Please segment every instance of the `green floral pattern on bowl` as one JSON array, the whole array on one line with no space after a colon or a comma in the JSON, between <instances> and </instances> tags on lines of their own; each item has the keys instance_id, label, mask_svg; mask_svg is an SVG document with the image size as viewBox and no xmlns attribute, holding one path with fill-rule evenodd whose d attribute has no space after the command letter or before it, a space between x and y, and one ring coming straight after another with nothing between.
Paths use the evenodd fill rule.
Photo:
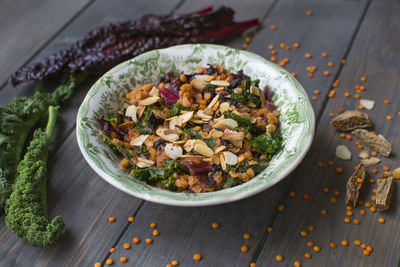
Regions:
<instances>
[{"instance_id":1,"label":"green floral pattern on bowl","mask_svg":"<svg viewBox=\"0 0 400 267\"><path fill-rule=\"evenodd\" d=\"M78 112L76 130L78 143L82 153L89 164L101 177L114 186L123 191L136 197L163 204L182 206L202 206L218 204L234 201L253 195L270 187L286 177L303 159L312 142L315 124L314 114L308 98L303 88L292 75L282 68L255 54L218 45L198 44L194 45L182 45L148 52L120 64L109 71L94 84L87 94ZM110 114L121 106L120 97L138 84L153 82L158 82L166 73L172 71L175 75L181 71L188 73L194 73L197 66L205 66L209 64L220 64L225 68L235 72L242 70L253 79L260 79L260 87L270 86L274 94L273 100L280 112L281 131L284 139L284 146L273 158L270 165L263 171L247 183L231 188L213 192L199 194L181 193L172 192L154 187L131 177L128 172L119 166L119 157L98 137L99 125L95 119L104 114Z\"/></svg>"}]
</instances>

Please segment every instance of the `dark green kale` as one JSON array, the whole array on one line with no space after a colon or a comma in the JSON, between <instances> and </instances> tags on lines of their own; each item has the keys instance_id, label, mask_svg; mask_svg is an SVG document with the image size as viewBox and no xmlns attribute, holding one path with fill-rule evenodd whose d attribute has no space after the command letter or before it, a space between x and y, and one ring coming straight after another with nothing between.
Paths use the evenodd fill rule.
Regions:
<instances>
[{"instance_id":1,"label":"dark green kale","mask_svg":"<svg viewBox=\"0 0 400 267\"><path fill-rule=\"evenodd\" d=\"M238 122L240 126L250 126L251 124L251 123L250 119L248 119L237 114L231 111L227 111L229 112L225 112L222 114L226 117L224 118L231 118Z\"/></svg>"},{"instance_id":2,"label":"dark green kale","mask_svg":"<svg viewBox=\"0 0 400 267\"><path fill-rule=\"evenodd\" d=\"M77 76L71 75L63 79L62 83L52 94L45 92L41 84L36 87L34 95L30 97L24 97L16 98L10 103L0 107L0 210L4 207L5 202L10 195L17 173L17 167L21 159L24 146L28 135L32 130L40 121L42 116L46 116L50 105L57 105L71 96L74 88L78 83L84 79L84 76Z\"/></svg>"},{"instance_id":3,"label":"dark green kale","mask_svg":"<svg viewBox=\"0 0 400 267\"><path fill-rule=\"evenodd\" d=\"M278 132L276 132L271 134L270 138L266 133L262 134L251 140L248 142L252 145L251 146L264 152L267 156L267 158L269 158L273 155L281 148L283 141L281 134Z\"/></svg>"},{"instance_id":4,"label":"dark green kale","mask_svg":"<svg viewBox=\"0 0 400 267\"><path fill-rule=\"evenodd\" d=\"M222 187L224 188L222 189L230 188L234 186L238 185L242 183L240 179L231 177L232 176L228 175Z\"/></svg>"},{"instance_id":5,"label":"dark green kale","mask_svg":"<svg viewBox=\"0 0 400 267\"><path fill-rule=\"evenodd\" d=\"M170 117L178 116L181 115L181 111L184 110L190 110L189 108L182 105L182 103L178 102L178 104L177 102L171 110L170 108Z\"/></svg>"},{"instance_id":6,"label":"dark green kale","mask_svg":"<svg viewBox=\"0 0 400 267\"><path fill-rule=\"evenodd\" d=\"M216 91L214 90L218 87L216 86L211 84L207 84L203 89L204 92L215 93Z\"/></svg>"},{"instance_id":7,"label":"dark green kale","mask_svg":"<svg viewBox=\"0 0 400 267\"><path fill-rule=\"evenodd\" d=\"M18 166L18 176L13 187L13 191L6 202L5 209L6 216L5 220L7 227L14 231L16 235L24 239L33 245L46 247L55 243L58 239L65 226L63 219L59 216L55 217L49 224L47 209L47 201L46 164L49 144L56 120L58 107L49 106L49 120L45 131L39 128L34 133L33 139L30 143L24 158Z\"/></svg>"},{"instance_id":8,"label":"dark green kale","mask_svg":"<svg viewBox=\"0 0 400 267\"><path fill-rule=\"evenodd\" d=\"M141 134L153 134L153 132L157 127L163 123L163 119L158 118L154 115L153 110L153 109L158 108L152 105L151 106L147 106L144 112L143 113L143 118L142 118L140 123L136 123L134 127L136 131L140 133Z\"/></svg>"},{"instance_id":9,"label":"dark green kale","mask_svg":"<svg viewBox=\"0 0 400 267\"><path fill-rule=\"evenodd\" d=\"M240 165L237 169L237 172L240 173L244 173L250 168L252 168L255 173L257 174L264 170L264 169L268 167L269 163L268 162L259 160L259 159L252 158L248 160L247 160ZM250 161L257 161L258 163L259 164L249 165L248 162Z\"/></svg>"},{"instance_id":10,"label":"dark green kale","mask_svg":"<svg viewBox=\"0 0 400 267\"><path fill-rule=\"evenodd\" d=\"M212 137L208 139L203 138L198 131L193 130L189 125L189 127L185 127L183 130L183 134L189 135L189 138L192 139L199 139L205 142L210 148L215 149L216 147L216 139Z\"/></svg>"},{"instance_id":11,"label":"dark green kale","mask_svg":"<svg viewBox=\"0 0 400 267\"><path fill-rule=\"evenodd\" d=\"M259 97L255 95L250 93L250 88L252 85L251 79L249 78L248 78L244 80L244 82L238 87L242 89L242 93L236 93L234 90L231 95L231 100L232 100L248 105L252 103L258 108L260 107L261 103L261 101ZM253 83L258 85L259 81L260 80L255 80Z\"/></svg>"},{"instance_id":12,"label":"dark green kale","mask_svg":"<svg viewBox=\"0 0 400 267\"><path fill-rule=\"evenodd\" d=\"M173 160L163 160L164 168L152 167L145 168L141 169L139 168L135 168L132 175L136 178L144 181L148 183L153 185L160 184L164 188L169 190L176 191L177 189L175 185L175 181L174 174L180 174L184 173L189 174L189 170L184 166L178 162Z\"/></svg>"}]
</instances>

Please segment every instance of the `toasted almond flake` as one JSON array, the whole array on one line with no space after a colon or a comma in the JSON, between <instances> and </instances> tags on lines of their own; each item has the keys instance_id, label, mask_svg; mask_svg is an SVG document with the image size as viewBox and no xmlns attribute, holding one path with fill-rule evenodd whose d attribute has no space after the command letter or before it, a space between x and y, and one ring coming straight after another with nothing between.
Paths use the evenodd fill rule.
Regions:
<instances>
[{"instance_id":1,"label":"toasted almond flake","mask_svg":"<svg viewBox=\"0 0 400 267\"><path fill-rule=\"evenodd\" d=\"M219 98L219 94L216 94L216 95L212 100L207 107L208 108L212 108L217 102Z\"/></svg>"},{"instance_id":2,"label":"toasted almond flake","mask_svg":"<svg viewBox=\"0 0 400 267\"><path fill-rule=\"evenodd\" d=\"M199 117L204 121L207 122L213 119L213 116L207 115L204 113L204 110L198 110L197 115Z\"/></svg>"},{"instance_id":3,"label":"toasted almond flake","mask_svg":"<svg viewBox=\"0 0 400 267\"><path fill-rule=\"evenodd\" d=\"M190 112L185 112L185 113L179 116L179 120L181 121L182 125L189 121L193 116L194 112L192 111L188 111Z\"/></svg>"},{"instance_id":4,"label":"toasted almond flake","mask_svg":"<svg viewBox=\"0 0 400 267\"><path fill-rule=\"evenodd\" d=\"M215 89L216 93L217 92L223 91L227 88L223 87L218 87L216 88ZM226 95L225 97L227 97Z\"/></svg>"},{"instance_id":5,"label":"toasted almond flake","mask_svg":"<svg viewBox=\"0 0 400 267\"><path fill-rule=\"evenodd\" d=\"M147 164L151 166L155 164L155 162L141 157L139 157L137 158L138 162L141 162Z\"/></svg>"},{"instance_id":6,"label":"toasted almond flake","mask_svg":"<svg viewBox=\"0 0 400 267\"><path fill-rule=\"evenodd\" d=\"M151 111L154 113L153 114L158 118L160 118L164 120L166 119L166 116L164 112L160 110L155 109Z\"/></svg>"},{"instance_id":7,"label":"toasted almond flake","mask_svg":"<svg viewBox=\"0 0 400 267\"><path fill-rule=\"evenodd\" d=\"M223 154L219 154L220 156L219 155L220 161L220 162L222 170L226 171L227 168L225 160Z\"/></svg>"},{"instance_id":8,"label":"toasted almond flake","mask_svg":"<svg viewBox=\"0 0 400 267\"><path fill-rule=\"evenodd\" d=\"M193 87L198 90L202 90L208 83L208 81L201 79L195 78L197 79L193 79L191 82L192 87Z\"/></svg>"},{"instance_id":9,"label":"toasted almond flake","mask_svg":"<svg viewBox=\"0 0 400 267\"><path fill-rule=\"evenodd\" d=\"M238 161L238 157L233 153L229 151L225 151L223 152L225 163L231 165L236 165Z\"/></svg>"},{"instance_id":10,"label":"toasted almond flake","mask_svg":"<svg viewBox=\"0 0 400 267\"><path fill-rule=\"evenodd\" d=\"M339 159L346 160L350 160L352 156L351 152L350 151L347 146L343 145L338 145L336 148L336 155Z\"/></svg>"},{"instance_id":11,"label":"toasted almond flake","mask_svg":"<svg viewBox=\"0 0 400 267\"><path fill-rule=\"evenodd\" d=\"M133 146L141 146L149 136L150 135L142 135L140 136L135 138L130 141L130 145Z\"/></svg>"},{"instance_id":12,"label":"toasted almond flake","mask_svg":"<svg viewBox=\"0 0 400 267\"><path fill-rule=\"evenodd\" d=\"M210 84L218 86L225 86L225 87L230 85L230 83L226 81L220 80L212 80L210 83Z\"/></svg>"},{"instance_id":13,"label":"toasted almond flake","mask_svg":"<svg viewBox=\"0 0 400 267\"><path fill-rule=\"evenodd\" d=\"M175 159L181 156L182 156L183 152L181 147L176 145L174 145L170 143L167 143L165 147L165 151L166 155L172 159Z\"/></svg>"},{"instance_id":14,"label":"toasted almond flake","mask_svg":"<svg viewBox=\"0 0 400 267\"><path fill-rule=\"evenodd\" d=\"M206 123L202 120L199 120L193 119L190 121L196 124L203 124Z\"/></svg>"},{"instance_id":15,"label":"toasted almond flake","mask_svg":"<svg viewBox=\"0 0 400 267\"><path fill-rule=\"evenodd\" d=\"M224 102L220 104L219 109L220 112L223 113L229 110L230 106L230 103L228 102Z\"/></svg>"},{"instance_id":16,"label":"toasted almond flake","mask_svg":"<svg viewBox=\"0 0 400 267\"><path fill-rule=\"evenodd\" d=\"M359 154L359 158L363 159L367 159L370 158L370 155L368 151L366 150L362 150Z\"/></svg>"},{"instance_id":17,"label":"toasted almond flake","mask_svg":"<svg viewBox=\"0 0 400 267\"><path fill-rule=\"evenodd\" d=\"M212 129L210 132L211 136L215 138L218 138L222 136L223 134L223 132L215 129Z\"/></svg>"},{"instance_id":18,"label":"toasted almond flake","mask_svg":"<svg viewBox=\"0 0 400 267\"><path fill-rule=\"evenodd\" d=\"M254 124L258 121L257 120L255 117L251 117L250 120L251 123Z\"/></svg>"},{"instance_id":19,"label":"toasted almond flake","mask_svg":"<svg viewBox=\"0 0 400 267\"><path fill-rule=\"evenodd\" d=\"M214 155L214 151L206 145L205 144L197 143L195 145L193 150L202 155L208 157L210 157Z\"/></svg>"},{"instance_id":20,"label":"toasted almond flake","mask_svg":"<svg viewBox=\"0 0 400 267\"><path fill-rule=\"evenodd\" d=\"M236 94L241 94L243 91L243 89L239 87L238 87L233 90Z\"/></svg>"},{"instance_id":21,"label":"toasted almond flake","mask_svg":"<svg viewBox=\"0 0 400 267\"><path fill-rule=\"evenodd\" d=\"M393 177L395 180L400 179L400 167L398 168L396 168L393 172Z\"/></svg>"},{"instance_id":22,"label":"toasted almond flake","mask_svg":"<svg viewBox=\"0 0 400 267\"><path fill-rule=\"evenodd\" d=\"M137 113L137 118L141 118L141 115L142 117L144 111L146 107L144 106L138 106L136 111Z\"/></svg>"},{"instance_id":23,"label":"toasted almond flake","mask_svg":"<svg viewBox=\"0 0 400 267\"><path fill-rule=\"evenodd\" d=\"M267 132L272 133L274 133L276 130L276 126L273 124L268 124L266 127Z\"/></svg>"},{"instance_id":24,"label":"toasted almond flake","mask_svg":"<svg viewBox=\"0 0 400 267\"><path fill-rule=\"evenodd\" d=\"M234 132L227 129L226 129L221 137L222 139L230 141L241 141L244 137L244 132Z\"/></svg>"},{"instance_id":25,"label":"toasted almond flake","mask_svg":"<svg viewBox=\"0 0 400 267\"><path fill-rule=\"evenodd\" d=\"M229 129L233 129L238 127L239 126L237 122L237 121L234 120L230 118L226 119L224 119L220 120L214 124L214 128L223 129L221 130Z\"/></svg>"},{"instance_id":26,"label":"toasted almond flake","mask_svg":"<svg viewBox=\"0 0 400 267\"><path fill-rule=\"evenodd\" d=\"M265 94L264 93L260 93L260 98L262 107L263 106L267 105L266 104Z\"/></svg>"},{"instance_id":27,"label":"toasted almond flake","mask_svg":"<svg viewBox=\"0 0 400 267\"><path fill-rule=\"evenodd\" d=\"M216 154L226 149L226 146L221 146L217 148L214 153Z\"/></svg>"},{"instance_id":28,"label":"toasted almond flake","mask_svg":"<svg viewBox=\"0 0 400 267\"><path fill-rule=\"evenodd\" d=\"M171 142L177 141L179 138L178 134L174 133L169 133L170 129L164 128L165 127L160 127L156 130L156 134L165 140Z\"/></svg>"},{"instance_id":29,"label":"toasted almond flake","mask_svg":"<svg viewBox=\"0 0 400 267\"><path fill-rule=\"evenodd\" d=\"M373 109L375 105L375 101L366 99L360 99L360 105L364 106L366 109L371 110Z\"/></svg>"},{"instance_id":30,"label":"toasted almond flake","mask_svg":"<svg viewBox=\"0 0 400 267\"><path fill-rule=\"evenodd\" d=\"M135 124L135 122L133 121L128 121L130 122L126 122L118 125L119 128L124 128Z\"/></svg>"},{"instance_id":31,"label":"toasted almond flake","mask_svg":"<svg viewBox=\"0 0 400 267\"><path fill-rule=\"evenodd\" d=\"M136 165L137 167L142 168L147 168L153 166L148 164L147 164L143 162L138 162Z\"/></svg>"},{"instance_id":32,"label":"toasted almond flake","mask_svg":"<svg viewBox=\"0 0 400 267\"><path fill-rule=\"evenodd\" d=\"M194 146L198 144L202 144L206 146L207 146L207 142L206 144L203 140L198 139L194 139L193 141L192 139L193 145Z\"/></svg>"},{"instance_id":33,"label":"toasted almond flake","mask_svg":"<svg viewBox=\"0 0 400 267\"><path fill-rule=\"evenodd\" d=\"M220 162L219 155L213 154L215 155L210 158L210 163L213 164L220 165Z\"/></svg>"},{"instance_id":34,"label":"toasted almond flake","mask_svg":"<svg viewBox=\"0 0 400 267\"><path fill-rule=\"evenodd\" d=\"M208 82L212 80L214 77L210 75L195 75L195 79L199 79L201 80L208 81Z\"/></svg>"},{"instance_id":35,"label":"toasted almond flake","mask_svg":"<svg viewBox=\"0 0 400 267\"><path fill-rule=\"evenodd\" d=\"M219 107L220 103L218 100L213 106L212 109L213 111L217 111Z\"/></svg>"},{"instance_id":36,"label":"toasted almond flake","mask_svg":"<svg viewBox=\"0 0 400 267\"><path fill-rule=\"evenodd\" d=\"M178 158L196 158L201 159L205 157L200 155L195 155L185 154L183 155L182 155Z\"/></svg>"},{"instance_id":37,"label":"toasted almond flake","mask_svg":"<svg viewBox=\"0 0 400 267\"><path fill-rule=\"evenodd\" d=\"M247 163L250 165L257 165L258 163L258 162L254 160L251 160Z\"/></svg>"},{"instance_id":38,"label":"toasted almond flake","mask_svg":"<svg viewBox=\"0 0 400 267\"><path fill-rule=\"evenodd\" d=\"M365 167L370 167L375 165L379 163L380 161L380 159L375 157L373 157L366 159L362 159L361 162Z\"/></svg>"},{"instance_id":39,"label":"toasted almond flake","mask_svg":"<svg viewBox=\"0 0 400 267\"><path fill-rule=\"evenodd\" d=\"M154 86L153 86L150 92L149 93L150 96L159 96L159 89Z\"/></svg>"},{"instance_id":40,"label":"toasted almond flake","mask_svg":"<svg viewBox=\"0 0 400 267\"><path fill-rule=\"evenodd\" d=\"M250 93L256 95L256 96L260 96L260 89L258 87L254 86L250 86Z\"/></svg>"},{"instance_id":41,"label":"toasted almond flake","mask_svg":"<svg viewBox=\"0 0 400 267\"><path fill-rule=\"evenodd\" d=\"M187 141L183 140L179 140L181 141L174 141L173 144L176 145L180 145L185 143Z\"/></svg>"},{"instance_id":42,"label":"toasted almond flake","mask_svg":"<svg viewBox=\"0 0 400 267\"><path fill-rule=\"evenodd\" d=\"M184 147L185 151L188 152L192 151L192 150L194 146L193 141L195 140L190 139L186 141L183 147Z\"/></svg>"},{"instance_id":43,"label":"toasted almond flake","mask_svg":"<svg viewBox=\"0 0 400 267\"><path fill-rule=\"evenodd\" d=\"M129 117L135 122L137 122L137 107L135 105L131 105L126 109L125 116Z\"/></svg>"},{"instance_id":44,"label":"toasted almond flake","mask_svg":"<svg viewBox=\"0 0 400 267\"><path fill-rule=\"evenodd\" d=\"M230 140L231 143L235 146L239 148L242 148L243 144L243 141L241 140Z\"/></svg>"}]
</instances>

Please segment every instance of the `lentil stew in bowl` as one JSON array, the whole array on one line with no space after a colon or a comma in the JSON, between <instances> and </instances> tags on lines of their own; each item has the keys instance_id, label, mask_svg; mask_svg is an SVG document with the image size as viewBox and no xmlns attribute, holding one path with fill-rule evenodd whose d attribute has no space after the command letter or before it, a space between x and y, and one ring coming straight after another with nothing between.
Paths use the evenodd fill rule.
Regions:
<instances>
[{"instance_id":1,"label":"lentil stew in bowl","mask_svg":"<svg viewBox=\"0 0 400 267\"><path fill-rule=\"evenodd\" d=\"M217 64L205 67L197 67L197 72L192 74L178 73L175 78L171 71L157 83L149 83L137 86L121 97L123 106L109 116L103 114L97 119L102 128L99 134L104 142L110 146L121 155L120 165L127 170L132 177L163 189L181 192L200 193L226 189L247 182L267 167L272 156L279 151L282 145L282 137L279 131L279 112L273 103L271 91L267 84L261 91L259 79L252 79L241 71L234 73Z\"/></svg>"}]
</instances>

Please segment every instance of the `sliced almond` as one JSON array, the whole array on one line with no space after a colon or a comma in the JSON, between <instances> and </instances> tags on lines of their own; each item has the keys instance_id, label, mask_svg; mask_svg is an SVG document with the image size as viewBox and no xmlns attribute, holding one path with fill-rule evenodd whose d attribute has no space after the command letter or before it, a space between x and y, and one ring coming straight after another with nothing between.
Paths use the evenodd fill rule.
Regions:
<instances>
[{"instance_id":1,"label":"sliced almond","mask_svg":"<svg viewBox=\"0 0 400 267\"><path fill-rule=\"evenodd\" d=\"M133 146L141 146L149 136L150 135L142 135L140 136L135 138L130 141L130 145Z\"/></svg>"},{"instance_id":2,"label":"sliced almond","mask_svg":"<svg viewBox=\"0 0 400 267\"><path fill-rule=\"evenodd\" d=\"M178 141L174 141L173 143L174 145L178 145L185 144L186 141L185 140L182 140Z\"/></svg>"},{"instance_id":3,"label":"sliced almond","mask_svg":"<svg viewBox=\"0 0 400 267\"><path fill-rule=\"evenodd\" d=\"M276 126L273 124L268 124L266 127L267 132L272 133L274 133L276 130Z\"/></svg>"},{"instance_id":4,"label":"sliced almond","mask_svg":"<svg viewBox=\"0 0 400 267\"><path fill-rule=\"evenodd\" d=\"M365 167L370 167L375 165L379 163L380 161L380 159L375 157L373 157L366 159L362 159L361 162Z\"/></svg>"},{"instance_id":5,"label":"sliced almond","mask_svg":"<svg viewBox=\"0 0 400 267\"><path fill-rule=\"evenodd\" d=\"M140 100L138 104L142 106L146 106L151 105L157 103L160 99L160 97L158 96L154 96L141 100Z\"/></svg>"},{"instance_id":6,"label":"sliced almond","mask_svg":"<svg viewBox=\"0 0 400 267\"><path fill-rule=\"evenodd\" d=\"M182 148L180 146L171 144L172 143L167 143L165 147L165 154L172 159L175 159L181 156L182 156L183 152Z\"/></svg>"},{"instance_id":7,"label":"sliced almond","mask_svg":"<svg viewBox=\"0 0 400 267\"><path fill-rule=\"evenodd\" d=\"M159 96L159 89L153 86L150 92L149 93L150 96Z\"/></svg>"},{"instance_id":8,"label":"sliced almond","mask_svg":"<svg viewBox=\"0 0 400 267\"><path fill-rule=\"evenodd\" d=\"M168 131L169 129L163 127L159 127L156 131L156 134L165 140L171 142L177 141L179 138L178 134L176 133L168 133Z\"/></svg>"},{"instance_id":9,"label":"sliced almond","mask_svg":"<svg viewBox=\"0 0 400 267\"><path fill-rule=\"evenodd\" d=\"M220 80L212 80L210 83L210 84L218 86L223 86L225 87L230 85L230 83L226 81Z\"/></svg>"},{"instance_id":10,"label":"sliced almond","mask_svg":"<svg viewBox=\"0 0 400 267\"><path fill-rule=\"evenodd\" d=\"M224 87L219 87L215 88L216 93L217 92L220 92L226 90L226 88ZM226 97L226 96L225 95L225 97Z\"/></svg>"},{"instance_id":11,"label":"sliced almond","mask_svg":"<svg viewBox=\"0 0 400 267\"><path fill-rule=\"evenodd\" d=\"M336 155L339 159L346 160L350 160L352 156L351 152L350 151L347 146L343 145L338 145L336 148Z\"/></svg>"},{"instance_id":12,"label":"sliced almond","mask_svg":"<svg viewBox=\"0 0 400 267\"><path fill-rule=\"evenodd\" d=\"M257 165L258 163L259 162L255 160L252 160L248 161L248 164L251 165Z\"/></svg>"},{"instance_id":13,"label":"sliced almond","mask_svg":"<svg viewBox=\"0 0 400 267\"><path fill-rule=\"evenodd\" d=\"M129 117L135 122L137 122L137 107L135 105L131 105L126 109L125 116Z\"/></svg>"},{"instance_id":14,"label":"sliced almond","mask_svg":"<svg viewBox=\"0 0 400 267\"><path fill-rule=\"evenodd\" d=\"M239 87L238 87L233 90L236 94L241 94L243 91L243 89Z\"/></svg>"},{"instance_id":15,"label":"sliced almond","mask_svg":"<svg viewBox=\"0 0 400 267\"><path fill-rule=\"evenodd\" d=\"M223 154L221 154L223 153L219 154L219 157L222 170L226 171L227 168L225 160Z\"/></svg>"},{"instance_id":16,"label":"sliced almond","mask_svg":"<svg viewBox=\"0 0 400 267\"><path fill-rule=\"evenodd\" d=\"M223 113L227 111L229 111L230 103L228 102L224 102L220 104L219 106L219 110L222 114Z\"/></svg>"},{"instance_id":17,"label":"sliced almond","mask_svg":"<svg viewBox=\"0 0 400 267\"><path fill-rule=\"evenodd\" d=\"M193 79L191 82L192 87L193 87L198 90L202 90L208 83L208 81L201 79L195 78L197 79Z\"/></svg>"},{"instance_id":18,"label":"sliced almond","mask_svg":"<svg viewBox=\"0 0 400 267\"><path fill-rule=\"evenodd\" d=\"M216 154L210 158L210 163L213 164L220 165L220 159L219 155L216 155Z\"/></svg>"},{"instance_id":19,"label":"sliced almond","mask_svg":"<svg viewBox=\"0 0 400 267\"><path fill-rule=\"evenodd\" d=\"M218 138L222 136L223 134L223 132L215 129L212 129L210 132L211 136L215 138Z\"/></svg>"},{"instance_id":20,"label":"sliced almond","mask_svg":"<svg viewBox=\"0 0 400 267\"><path fill-rule=\"evenodd\" d=\"M189 111L187 112L186 112L180 115L179 118L180 121L182 125L183 125L190 120L193 116L194 112L193 111Z\"/></svg>"},{"instance_id":21,"label":"sliced almond","mask_svg":"<svg viewBox=\"0 0 400 267\"><path fill-rule=\"evenodd\" d=\"M197 115L199 117L204 121L207 122L213 119L213 116L207 115L204 113L204 110L198 110Z\"/></svg>"},{"instance_id":22,"label":"sliced almond","mask_svg":"<svg viewBox=\"0 0 400 267\"><path fill-rule=\"evenodd\" d=\"M222 139L230 141L241 141L244 137L244 132L234 132L229 130L225 130L222 136L221 137Z\"/></svg>"},{"instance_id":23,"label":"sliced almond","mask_svg":"<svg viewBox=\"0 0 400 267\"><path fill-rule=\"evenodd\" d=\"M141 162L146 164L150 166L152 166L156 163L155 162L141 157L139 157L137 158L138 162Z\"/></svg>"},{"instance_id":24,"label":"sliced almond","mask_svg":"<svg viewBox=\"0 0 400 267\"><path fill-rule=\"evenodd\" d=\"M196 124L204 124L205 122L206 121L193 119L189 122L192 122Z\"/></svg>"},{"instance_id":25,"label":"sliced almond","mask_svg":"<svg viewBox=\"0 0 400 267\"><path fill-rule=\"evenodd\" d=\"M136 113L137 111L137 118L141 118L143 114L146 107L144 106L138 106L137 109Z\"/></svg>"},{"instance_id":26,"label":"sliced almond","mask_svg":"<svg viewBox=\"0 0 400 267\"><path fill-rule=\"evenodd\" d=\"M231 165L236 165L238 162L238 157L233 153L229 151L224 151L223 153L225 161L226 164Z\"/></svg>"},{"instance_id":27,"label":"sliced almond","mask_svg":"<svg viewBox=\"0 0 400 267\"><path fill-rule=\"evenodd\" d=\"M242 148L243 144L243 140L230 140L231 143L235 146L239 148Z\"/></svg>"},{"instance_id":28,"label":"sliced almond","mask_svg":"<svg viewBox=\"0 0 400 267\"><path fill-rule=\"evenodd\" d=\"M216 104L219 99L219 94L216 94L216 95L212 100L207 107L207 108L211 108Z\"/></svg>"},{"instance_id":29,"label":"sliced almond","mask_svg":"<svg viewBox=\"0 0 400 267\"><path fill-rule=\"evenodd\" d=\"M138 162L136 165L137 167L142 168L147 168L153 166L146 163L142 162Z\"/></svg>"},{"instance_id":30,"label":"sliced almond","mask_svg":"<svg viewBox=\"0 0 400 267\"><path fill-rule=\"evenodd\" d=\"M188 152L192 151L192 150L194 146L193 141L195 140L190 139L186 141L184 145L184 148L186 152Z\"/></svg>"},{"instance_id":31,"label":"sliced almond","mask_svg":"<svg viewBox=\"0 0 400 267\"><path fill-rule=\"evenodd\" d=\"M366 109L371 110L373 109L375 105L375 101L366 99L360 99L360 105L363 105Z\"/></svg>"},{"instance_id":32,"label":"sliced almond","mask_svg":"<svg viewBox=\"0 0 400 267\"><path fill-rule=\"evenodd\" d=\"M370 155L368 151L366 150L362 150L359 154L359 158L363 159L367 159L370 158Z\"/></svg>"},{"instance_id":33,"label":"sliced almond","mask_svg":"<svg viewBox=\"0 0 400 267\"><path fill-rule=\"evenodd\" d=\"M221 146L217 148L214 153L216 154L226 149L226 146Z\"/></svg>"},{"instance_id":34,"label":"sliced almond","mask_svg":"<svg viewBox=\"0 0 400 267\"><path fill-rule=\"evenodd\" d=\"M254 86L250 86L250 93L256 95L256 96L260 96L260 89L258 87Z\"/></svg>"},{"instance_id":35,"label":"sliced almond","mask_svg":"<svg viewBox=\"0 0 400 267\"><path fill-rule=\"evenodd\" d=\"M194 139L193 141L192 139L193 145L194 146L197 144L202 144L206 146L207 146L207 142L206 144L203 140L198 139Z\"/></svg>"},{"instance_id":36,"label":"sliced almond","mask_svg":"<svg viewBox=\"0 0 400 267\"><path fill-rule=\"evenodd\" d=\"M199 143L195 145L193 150L202 155L208 157L210 157L214 155L214 151L206 145Z\"/></svg>"},{"instance_id":37,"label":"sliced almond","mask_svg":"<svg viewBox=\"0 0 400 267\"><path fill-rule=\"evenodd\" d=\"M207 75L195 75L195 79L198 79L203 80L208 82L212 80L214 77L215 76Z\"/></svg>"},{"instance_id":38,"label":"sliced almond","mask_svg":"<svg viewBox=\"0 0 400 267\"><path fill-rule=\"evenodd\" d=\"M238 127L239 126L237 122L237 121L234 120L230 118L226 119L223 119L218 121L214 124L214 128L225 130L226 129L233 129Z\"/></svg>"},{"instance_id":39,"label":"sliced almond","mask_svg":"<svg viewBox=\"0 0 400 267\"><path fill-rule=\"evenodd\" d=\"M263 106L267 105L266 104L265 94L262 92L260 94L260 99L262 107Z\"/></svg>"},{"instance_id":40,"label":"sliced almond","mask_svg":"<svg viewBox=\"0 0 400 267\"><path fill-rule=\"evenodd\" d=\"M153 110L152 111L155 116L155 117L165 120L166 118L166 116L164 112L160 110L155 109Z\"/></svg>"}]
</instances>

